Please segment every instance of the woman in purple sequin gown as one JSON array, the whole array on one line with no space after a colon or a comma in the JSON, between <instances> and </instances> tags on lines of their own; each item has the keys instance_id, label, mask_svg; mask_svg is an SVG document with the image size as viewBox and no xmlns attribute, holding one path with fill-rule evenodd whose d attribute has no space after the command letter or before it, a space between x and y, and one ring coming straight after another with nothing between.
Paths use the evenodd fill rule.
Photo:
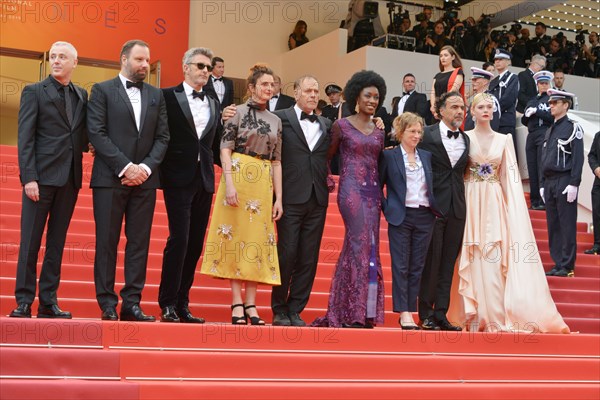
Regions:
<instances>
[{"instance_id":1,"label":"woman in purple sequin gown","mask_svg":"<svg viewBox=\"0 0 600 400\"><path fill-rule=\"evenodd\" d=\"M384 322L384 287L379 252L379 237L381 202L381 193L378 176L378 159L384 145L384 132L375 126L371 118L383 102L386 92L386 86L382 77L371 71L362 71L353 75L346 85L344 93L350 109L356 111L354 115L335 121L332 130L332 142L329 152L330 158L339 148L341 167L337 200L346 230L343 246L332 281L327 313L313 322L313 326L370 328Z\"/></svg>"}]
</instances>

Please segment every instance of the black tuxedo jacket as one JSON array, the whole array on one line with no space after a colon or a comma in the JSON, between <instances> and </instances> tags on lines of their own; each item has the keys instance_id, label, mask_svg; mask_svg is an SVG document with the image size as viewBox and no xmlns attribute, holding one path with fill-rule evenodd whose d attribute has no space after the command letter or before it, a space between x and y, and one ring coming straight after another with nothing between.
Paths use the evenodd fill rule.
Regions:
<instances>
[{"instance_id":1,"label":"black tuxedo jacket","mask_svg":"<svg viewBox=\"0 0 600 400\"><path fill-rule=\"evenodd\" d=\"M405 218L406 212L407 176L401 146L397 146L392 149L385 149L380 156L379 165L379 171L380 185L387 188L387 196L382 196L382 210L389 224L396 226L401 225ZM427 187L428 200L431 209L434 214L439 215L433 192L432 193L433 183L431 153L423 149L416 149L422 163Z\"/></svg>"},{"instance_id":2,"label":"black tuxedo jacket","mask_svg":"<svg viewBox=\"0 0 600 400\"><path fill-rule=\"evenodd\" d=\"M214 185L215 181L213 152L215 143L219 145L219 128L220 110L218 101L209 96L205 97L209 101L210 113L210 118L207 125L199 139L183 84L174 87L162 89L166 105L170 135L170 139L165 157L160 167L161 186L165 188L172 187L182 187L191 183L194 178L198 163L198 156L200 156L202 182L205 192L214 193Z\"/></svg>"},{"instance_id":3,"label":"black tuxedo jacket","mask_svg":"<svg viewBox=\"0 0 600 400\"><path fill-rule=\"evenodd\" d=\"M202 90L214 98L220 105L222 111L226 107L234 103L234 95L233 80L223 77L223 82L225 87L225 91L223 99L223 102L220 102L214 88L212 74L205 85Z\"/></svg>"},{"instance_id":4,"label":"black tuxedo jacket","mask_svg":"<svg viewBox=\"0 0 600 400\"><path fill-rule=\"evenodd\" d=\"M408 98L405 104L404 108L404 112L411 112L415 113L419 115L427 121L429 109L429 103L425 94L419 93L415 90ZM402 96L397 96L397 101L395 97L392 103L392 109L390 115L392 122L398 115L398 111L397 106Z\"/></svg>"},{"instance_id":5,"label":"black tuxedo jacket","mask_svg":"<svg viewBox=\"0 0 600 400\"><path fill-rule=\"evenodd\" d=\"M595 169L600 166L600 132L597 132L594 137L588 156L588 163L594 174ZM596 175L594 181L594 186L600 186L600 179Z\"/></svg>"},{"instance_id":6,"label":"black tuxedo jacket","mask_svg":"<svg viewBox=\"0 0 600 400\"><path fill-rule=\"evenodd\" d=\"M518 101L516 111L523 113L528 102L532 99L536 97L538 93L536 82L533 78L534 73L528 68L526 70L522 71L518 74L519 86L518 97Z\"/></svg>"},{"instance_id":7,"label":"black tuxedo jacket","mask_svg":"<svg viewBox=\"0 0 600 400\"><path fill-rule=\"evenodd\" d=\"M328 169L327 164L327 153L329 148L331 121L319 115L318 120L323 133L312 151L309 148L294 108L294 107L273 112L282 120L282 153L281 157L283 178L283 204L302 204L307 202L310 198L313 188L319 205L328 206L329 196L327 184Z\"/></svg>"},{"instance_id":8,"label":"black tuxedo jacket","mask_svg":"<svg viewBox=\"0 0 600 400\"><path fill-rule=\"evenodd\" d=\"M285 109L292 107L296 104L296 102L294 98L280 93L277 102L273 111Z\"/></svg>"},{"instance_id":9,"label":"black tuxedo jacket","mask_svg":"<svg viewBox=\"0 0 600 400\"><path fill-rule=\"evenodd\" d=\"M487 92L493 95L498 99L501 109L500 124L501 127L512 127L514 131L516 124L516 106L518 98L519 86L519 80L517 76L511 72L507 71L500 82L500 76L495 77L490 83Z\"/></svg>"},{"instance_id":10,"label":"black tuxedo jacket","mask_svg":"<svg viewBox=\"0 0 600 400\"><path fill-rule=\"evenodd\" d=\"M425 127L423 139L418 147L428 151L432 154L433 190L438 210L447 217L451 207L453 208L455 217L461 219L466 218L465 190L464 183L464 176L468 163L469 145L470 141L468 136L461 131L461 136L465 139L466 149L453 168L451 164L450 160L441 139L439 127L439 123Z\"/></svg>"},{"instance_id":11,"label":"black tuxedo jacket","mask_svg":"<svg viewBox=\"0 0 600 400\"><path fill-rule=\"evenodd\" d=\"M91 188L108 187L122 187L120 173L130 162L137 164L142 163L149 167L152 172L148 179L142 184L140 188L150 189L159 187L159 166L163 159L166 152L169 140L169 131L165 101L161 90L145 83L141 92L142 105L139 132L136 125L134 111L127 93L118 75L116 78L96 84L92 87L87 116L89 138L96 151L92 173Z\"/></svg>"},{"instance_id":12,"label":"black tuxedo jacket","mask_svg":"<svg viewBox=\"0 0 600 400\"><path fill-rule=\"evenodd\" d=\"M75 187L80 188L82 180L82 152L87 150L88 141L86 127L87 93L83 88L73 85L75 92L70 96L77 96L78 100L73 113L72 125L68 120L63 102L52 79L48 77L43 81L26 86L22 92L18 120L18 155L21 183L25 184L36 180L41 185L55 186L59 187L65 185L70 176L71 165L73 167Z\"/></svg>"}]
</instances>

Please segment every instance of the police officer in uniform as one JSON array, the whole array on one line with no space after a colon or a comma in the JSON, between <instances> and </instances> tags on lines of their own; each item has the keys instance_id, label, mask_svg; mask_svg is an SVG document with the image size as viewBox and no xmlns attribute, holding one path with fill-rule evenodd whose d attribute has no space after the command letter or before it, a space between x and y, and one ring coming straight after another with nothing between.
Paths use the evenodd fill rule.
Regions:
<instances>
[{"instance_id":1,"label":"police officer in uniform","mask_svg":"<svg viewBox=\"0 0 600 400\"><path fill-rule=\"evenodd\" d=\"M342 89L341 87L335 84L330 84L325 87L325 93L329 98L331 103L324 107L321 115L331 120L332 123L338 119L340 108L342 103L341 99Z\"/></svg>"},{"instance_id":2,"label":"police officer in uniform","mask_svg":"<svg viewBox=\"0 0 600 400\"><path fill-rule=\"evenodd\" d=\"M479 93L488 92L490 80L495 76L490 72L476 67L471 67L472 76L471 78L473 90L473 97ZM493 97L494 105L493 117L490 123L491 127L494 131L498 131L500 120L500 105L496 97ZM470 110L470 105L472 101L472 98L470 98L465 117L464 130L466 131L474 129L475 123Z\"/></svg>"},{"instance_id":3,"label":"police officer in uniform","mask_svg":"<svg viewBox=\"0 0 600 400\"><path fill-rule=\"evenodd\" d=\"M547 95L547 91L550 87L554 75L548 71L539 71L533 75L538 91L536 98L529 100L525 106L524 113L521 120L523 124L528 127L529 133L526 140L526 148L527 166L529 174L531 209L536 210L545 210L544 204L539 194L540 168L545 133L552 124L554 119L550 112L550 107L548 103L549 96Z\"/></svg>"},{"instance_id":4,"label":"police officer in uniform","mask_svg":"<svg viewBox=\"0 0 600 400\"><path fill-rule=\"evenodd\" d=\"M576 252L577 195L581 179L584 160L583 131L580 125L567 117L567 113L575 95L564 91L549 89L547 93L549 97L550 110L554 120L553 125L546 131L542 153L542 178L540 194L546 205L546 213L548 228L550 253L555 265L546 275L563 277L574 276Z\"/></svg>"}]
</instances>

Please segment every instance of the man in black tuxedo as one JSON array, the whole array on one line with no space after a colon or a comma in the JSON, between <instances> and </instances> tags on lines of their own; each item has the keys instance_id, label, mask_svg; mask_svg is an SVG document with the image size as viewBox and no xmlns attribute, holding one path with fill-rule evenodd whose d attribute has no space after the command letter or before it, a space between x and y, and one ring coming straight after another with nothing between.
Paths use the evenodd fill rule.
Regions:
<instances>
[{"instance_id":1,"label":"man in black tuxedo","mask_svg":"<svg viewBox=\"0 0 600 400\"><path fill-rule=\"evenodd\" d=\"M23 188L21 219L21 237L15 291L17 306L11 313L11 317L29 318L36 291L36 266L43 233L48 219L46 249L39 279L39 299L38 318L71 318L71 314L60 309L57 304L57 291L60 279L62 257L68 228L82 182L82 151L87 150L86 115L87 91L71 83L71 75L77 64L77 51L69 42L55 42L49 52L51 75L43 81L25 87L22 92L18 121L18 157L21 181Z\"/></svg>"},{"instance_id":2,"label":"man in black tuxedo","mask_svg":"<svg viewBox=\"0 0 600 400\"><path fill-rule=\"evenodd\" d=\"M164 251L158 302L162 310L161 321L170 322L205 323L204 319L193 316L189 309L189 292L193 284L195 269L201 253L210 212L215 183L213 156L214 144L218 142L220 111L220 104L202 90L212 69L211 61L213 54L211 50L204 48L191 48L185 54L183 60L184 81L177 86L163 90L167 111L170 136L169 144L164 160L160 166L160 177L169 224L169 235Z\"/></svg>"},{"instance_id":3,"label":"man in black tuxedo","mask_svg":"<svg viewBox=\"0 0 600 400\"><path fill-rule=\"evenodd\" d=\"M125 284L120 293L123 301L120 316L121 320L144 321L154 321L155 317L145 315L140 307L141 295L145 282L149 243L159 177L158 168L164 157L169 141L169 133L165 101L161 90L143 82L149 72L150 52L148 45L141 40L132 40L125 43L121 51L121 72L116 78L95 84L92 88L88 110L88 128L90 140L96 151L91 180L96 231L96 247L94 265L94 274L97 300L102 311L102 320L118 320L116 309L118 298L114 290L118 243L124 217L127 242L124 261Z\"/></svg>"},{"instance_id":4,"label":"man in black tuxedo","mask_svg":"<svg viewBox=\"0 0 600 400\"><path fill-rule=\"evenodd\" d=\"M392 108L389 116L392 124L393 120L404 112L412 112L421 116L424 120L428 120L430 111L429 110L429 103L425 94L420 93L415 90L416 86L416 77L411 73L407 73L403 78L403 92L402 96L394 97L392 101ZM397 144L395 137L390 138L389 135L386 135L386 146Z\"/></svg>"},{"instance_id":5,"label":"man in black tuxedo","mask_svg":"<svg viewBox=\"0 0 600 400\"><path fill-rule=\"evenodd\" d=\"M600 132L597 132L594 137L588 156L588 163L595 177L591 193L592 203L592 220L594 228L594 242L593 247L584 251L585 254L593 254L597 255L600 254Z\"/></svg>"},{"instance_id":6,"label":"man in black tuxedo","mask_svg":"<svg viewBox=\"0 0 600 400\"><path fill-rule=\"evenodd\" d=\"M223 76L225 71L224 60L219 57L214 57L212 60L212 74L203 89L205 92L219 102L221 110L228 106L234 104L234 94L233 81Z\"/></svg>"},{"instance_id":7,"label":"man in black tuxedo","mask_svg":"<svg viewBox=\"0 0 600 400\"><path fill-rule=\"evenodd\" d=\"M281 285L272 288L271 306L274 315L273 325L292 326L302 326L306 325L300 316L309 299L316 272L321 240L323 233L329 197L327 181L327 153L330 141L329 132L332 123L327 119L314 113L319 99L319 84L313 76L304 76L295 81L294 87L296 102L295 107L274 112L282 120L282 136L283 206L285 210L283 217L277 222L279 263L281 276Z\"/></svg>"},{"instance_id":8,"label":"man in black tuxedo","mask_svg":"<svg viewBox=\"0 0 600 400\"><path fill-rule=\"evenodd\" d=\"M421 328L428 330L452 330L461 331L460 327L453 326L447 319L446 314L448 310L454 266L461 247L465 224L466 210L464 183L464 175L468 164L469 138L460 129L464 118L465 104L459 92L447 92L440 97L437 104L437 114L441 116L441 121L437 124L426 127L423 139L418 146L432 153L433 189L438 210L444 215L436 220L421 281L418 310Z\"/></svg>"},{"instance_id":9,"label":"man in black tuxedo","mask_svg":"<svg viewBox=\"0 0 600 400\"><path fill-rule=\"evenodd\" d=\"M267 109L271 111L286 109L294 106L295 102L294 98L281 93L281 79L278 75L273 75L274 83L273 95L270 100L267 104Z\"/></svg>"},{"instance_id":10,"label":"man in black tuxedo","mask_svg":"<svg viewBox=\"0 0 600 400\"><path fill-rule=\"evenodd\" d=\"M544 69L546 65L546 58L541 55L537 54L532 57L529 67L526 70L519 72L518 77L519 82L518 101L516 108L516 111L522 114L525 112L525 107L529 101L537 96L538 90L536 82L533 78L534 74Z\"/></svg>"}]
</instances>

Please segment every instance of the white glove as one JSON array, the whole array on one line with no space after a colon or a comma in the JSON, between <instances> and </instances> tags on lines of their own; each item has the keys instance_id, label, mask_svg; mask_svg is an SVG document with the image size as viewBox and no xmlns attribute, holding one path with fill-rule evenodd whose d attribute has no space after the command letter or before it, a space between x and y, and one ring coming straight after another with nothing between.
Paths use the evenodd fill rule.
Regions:
<instances>
[{"instance_id":1,"label":"white glove","mask_svg":"<svg viewBox=\"0 0 600 400\"><path fill-rule=\"evenodd\" d=\"M537 109L538 108L532 107L525 109L525 116L529 118L530 117L536 113Z\"/></svg>"},{"instance_id":2,"label":"white glove","mask_svg":"<svg viewBox=\"0 0 600 400\"><path fill-rule=\"evenodd\" d=\"M562 193L567 195L567 202L571 203L572 202L576 201L578 191L578 187L570 185L568 185Z\"/></svg>"},{"instance_id":3,"label":"white glove","mask_svg":"<svg viewBox=\"0 0 600 400\"><path fill-rule=\"evenodd\" d=\"M544 192L544 188L540 188L539 191L540 197L541 197L543 202L545 203Z\"/></svg>"}]
</instances>

